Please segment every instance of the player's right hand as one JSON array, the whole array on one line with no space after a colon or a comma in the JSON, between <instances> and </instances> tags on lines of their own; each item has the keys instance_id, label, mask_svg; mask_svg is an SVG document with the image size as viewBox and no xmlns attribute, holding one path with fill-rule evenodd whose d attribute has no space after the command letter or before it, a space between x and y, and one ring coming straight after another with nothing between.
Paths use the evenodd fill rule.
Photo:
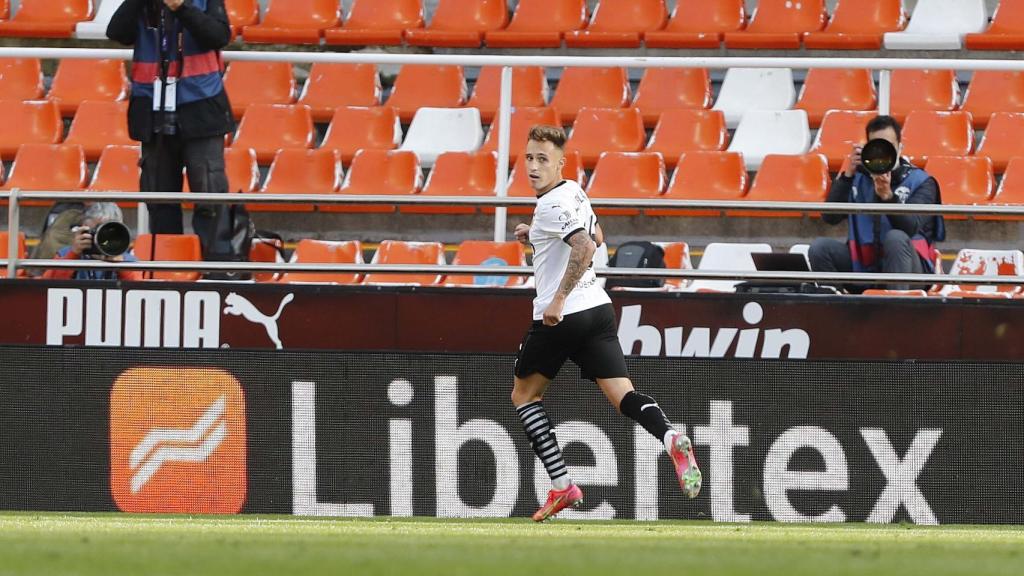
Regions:
<instances>
[{"instance_id":1,"label":"player's right hand","mask_svg":"<svg viewBox=\"0 0 1024 576\"><path fill-rule=\"evenodd\" d=\"M525 245L529 244L530 225L523 223L518 223L514 230L514 235L517 241Z\"/></svg>"},{"instance_id":2,"label":"player's right hand","mask_svg":"<svg viewBox=\"0 0 1024 576\"><path fill-rule=\"evenodd\" d=\"M857 169L861 164L861 152L864 146L858 143L854 143L851 148L851 152L848 157L847 166L844 172L845 176L851 178L855 175Z\"/></svg>"},{"instance_id":3,"label":"player's right hand","mask_svg":"<svg viewBox=\"0 0 1024 576\"><path fill-rule=\"evenodd\" d=\"M89 231L89 228L85 226L79 226L72 229L74 235L70 247L72 252L80 256L92 247L92 236Z\"/></svg>"}]
</instances>

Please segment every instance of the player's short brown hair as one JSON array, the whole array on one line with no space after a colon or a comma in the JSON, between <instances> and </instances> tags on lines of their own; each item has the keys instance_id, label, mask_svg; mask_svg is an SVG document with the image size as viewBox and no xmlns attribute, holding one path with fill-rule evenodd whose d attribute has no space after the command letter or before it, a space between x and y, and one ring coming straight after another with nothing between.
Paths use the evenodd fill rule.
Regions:
<instances>
[{"instance_id":1,"label":"player's short brown hair","mask_svg":"<svg viewBox=\"0 0 1024 576\"><path fill-rule=\"evenodd\" d=\"M563 149L567 138L566 134L561 127L549 125L537 125L532 127L529 133L528 140L540 142L549 142L559 149Z\"/></svg>"}]
</instances>

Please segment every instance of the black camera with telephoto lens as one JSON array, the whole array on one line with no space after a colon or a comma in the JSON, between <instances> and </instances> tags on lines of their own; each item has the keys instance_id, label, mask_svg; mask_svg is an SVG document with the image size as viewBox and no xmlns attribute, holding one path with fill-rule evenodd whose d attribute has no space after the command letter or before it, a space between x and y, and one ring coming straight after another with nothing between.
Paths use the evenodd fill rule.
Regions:
<instances>
[{"instance_id":1,"label":"black camera with telephoto lens","mask_svg":"<svg viewBox=\"0 0 1024 576\"><path fill-rule=\"evenodd\" d=\"M861 150L861 166L867 171L869 175L881 175L889 173L897 166L899 159L898 152L895 146L887 140L879 138L870 140L865 144Z\"/></svg>"},{"instance_id":2,"label":"black camera with telephoto lens","mask_svg":"<svg viewBox=\"0 0 1024 576\"><path fill-rule=\"evenodd\" d=\"M94 228L82 227L76 229L76 231L84 231L92 235L92 246L82 253L94 256L116 257L123 254L129 249L131 241L130 231L126 225L117 221L108 221Z\"/></svg>"}]
</instances>

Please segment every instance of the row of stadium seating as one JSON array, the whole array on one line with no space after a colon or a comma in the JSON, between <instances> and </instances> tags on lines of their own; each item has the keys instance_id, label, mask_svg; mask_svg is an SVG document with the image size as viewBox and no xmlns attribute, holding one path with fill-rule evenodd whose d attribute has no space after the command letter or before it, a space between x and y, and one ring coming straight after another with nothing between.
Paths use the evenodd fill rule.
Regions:
<instances>
[{"instance_id":1,"label":"row of stadium seating","mask_svg":"<svg viewBox=\"0 0 1024 576\"><path fill-rule=\"evenodd\" d=\"M830 18L825 0L760 0L749 20L744 0L679 0L671 16L664 0L602 0L588 16L587 0L519 0L510 20L506 0L440 0L427 25L422 0L356 0L344 19L339 0L271 0L261 20L258 0L225 0L233 32L247 43L361 45L402 45L435 47L558 48L564 45L574 48L691 48L768 49L880 49L883 45L889 49L957 49L1012 50L1024 47L1024 10L1018 2L1002 0L990 24L983 0L919 0L909 23L900 0L846 0L839 2ZM91 0L21 0L20 9L10 18L9 0L0 1L0 25L0 36L103 38L107 21L123 0L102 0L94 14Z\"/></svg>"},{"instance_id":2,"label":"row of stadium seating","mask_svg":"<svg viewBox=\"0 0 1024 576\"><path fill-rule=\"evenodd\" d=\"M346 284L392 284L429 286L532 287L532 279L519 276L490 276L411 274L295 272L282 274L258 272L253 279L259 282L288 282ZM967 248L957 254L948 273L953 275L1024 276L1024 254L1019 250L980 250ZM455 251L451 265L527 266L527 251L518 242L498 242L469 240L461 243ZM135 257L145 261L154 260L175 261L201 261L199 238L194 235L141 235L136 241L134 251ZM445 245L439 242L415 242L384 240L378 247L369 261L374 264L446 265ZM364 249L360 241L329 241L305 239L298 242L290 258L291 262L310 263L364 264ZM755 271L751 253L772 253L772 247L767 244L713 243L704 248L696 269L723 271ZM1024 292L1017 286L935 285L929 291L919 290L902 291L876 290L870 293L878 295L967 297L1024 298ZM736 281L667 279L662 289L698 292L726 292L735 291ZM693 269L689 246L684 242L657 242L664 250L666 269ZM285 249L279 240L255 240L250 255L252 262L284 262ZM194 281L200 278L200 273L184 271L161 271L152 273L155 280ZM0 258L7 258L8 235L0 231ZM807 254L808 244L791 246L790 253ZM19 238L20 257L26 257L24 235ZM937 273L943 272L941 256L936 250Z\"/></svg>"},{"instance_id":3,"label":"row of stadium seating","mask_svg":"<svg viewBox=\"0 0 1024 576\"><path fill-rule=\"evenodd\" d=\"M870 70L811 69L803 80L798 93L792 69L730 69L725 73L717 98L713 98L712 81L707 69L645 69L634 94L626 68L570 68L562 70L552 96L546 69L539 67L516 67L513 72L513 107L542 107L550 105L559 110L562 124L571 124L582 107L620 108L632 106L641 109L645 126L653 127L664 110L710 108L724 111L729 128L735 128L744 112L753 109L781 110L795 108L807 111L812 128L818 128L827 110L871 110L877 107L877 89ZM225 84L237 119L253 104L304 104L310 107L316 122L328 122L337 107L387 105L395 109L404 124L410 122L417 109L424 107L451 108L465 106L478 108L485 123L490 123L497 112L500 90L500 67L483 67L473 83L471 96L463 66L410 65L402 67L385 99L378 70L372 65L314 63L300 91L290 62L232 62L226 69ZM955 70L896 70L891 77L891 113L901 121L913 110L967 111L973 114L975 128L984 128L994 112L1024 112L1024 72L975 71L963 98ZM62 115L71 116L83 100L122 100L127 96L128 82L123 63L115 60L63 60L58 65L45 98L59 102ZM39 59L0 59L0 93L4 100L30 100L43 98L45 80Z\"/></svg>"},{"instance_id":4,"label":"row of stadium seating","mask_svg":"<svg viewBox=\"0 0 1024 576\"><path fill-rule=\"evenodd\" d=\"M569 152L563 175L582 183L591 198L824 202L830 182L827 159L819 154L767 155L751 183L742 153L723 151L692 151L681 154L669 179L670 165L660 153L603 153L589 179L579 152ZM362 150L357 153L345 172L339 151L324 148L313 150L288 148L278 151L262 185L255 150L236 147L227 149L226 160L230 191L275 194L304 193L355 195L408 195L492 197L496 186L497 156L495 152L449 152L441 153L425 181L417 154L407 150ZM86 190L96 192L138 192L139 179L139 148L132 146L110 146L104 149L90 180L82 146L27 144L21 147L3 189L38 190ZM1013 158L998 187L990 158L983 157L933 156L922 166L939 181L944 204L985 205L1024 205L1024 157ZM474 214L479 210L471 206L369 205L249 204L250 210L282 212L340 212L434 214ZM508 195L515 197L533 197L533 191L524 177L525 163L521 157L511 171ZM649 216L721 216L720 211L649 208L642 211ZM797 217L797 212L728 211L728 216ZM641 209L598 208L600 215L639 215ZM1021 219L1016 217L977 216L977 219ZM510 213L529 213L529 208L511 207ZM46 205L40 201L27 201L26 205ZM483 213L493 213L493 208L480 208Z\"/></svg>"}]
</instances>

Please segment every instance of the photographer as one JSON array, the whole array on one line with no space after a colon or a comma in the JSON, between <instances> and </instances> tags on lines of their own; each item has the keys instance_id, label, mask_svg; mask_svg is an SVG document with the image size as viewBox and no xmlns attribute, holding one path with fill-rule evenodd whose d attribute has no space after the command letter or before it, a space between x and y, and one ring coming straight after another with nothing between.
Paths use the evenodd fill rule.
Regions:
<instances>
[{"instance_id":1,"label":"photographer","mask_svg":"<svg viewBox=\"0 0 1024 576\"><path fill-rule=\"evenodd\" d=\"M195 192L227 193L228 185L224 164L224 135L232 131L235 125L222 80L223 64L219 50L229 43L231 35L223 0L125 0L113 15L107 29L107 37L122 44L133 45L132 88L128 114L130 137L142 143L140 190L151 192L181 192L183 188L182 169L187 168L190 189ZM183 232L181 204L153 204L149 207L151 232L155 234L179 234ZM195 229L202 210L198 206L192 221Z\"/></svg>"},{"instance_id":2,"label":"photographer","mask_svg":"<svg viewBox=\"0 0 1024 576\"><path fill-rule=\"evenodd\" d=\"M830 238L817 238L810 247L808 257L812 271L828 272L934 273L932 253L934 243L945 240L945 226L941 216L909 214L822 214L823 220L832 226L846 220L849 224L847 243ZM844 170L835 178L828 195L827 202L889 203L894 204L941 204L940 191L936 180L901 156L901 126L891 116L877 116L866 125L868 145L854 145ZM893 289L909 289L906 284L886 286ZM872 154L871 158L862 158L862 152ZM882 157L875 157L878 151L883 151ZM850 291L863 291L863 287Z\"/></svg>"},{"instance_id":3,"label":"photographer","mask_svg":"<svg viewBox=\"0 0 1024 576\"><path fill-rule=\"evenodd\" d=\"M93 203L86 208L77 226L71 228L72 240L70 245L59 250L56 255L57 259L71 260L86 259L99 259L110 262L136 261L135 257L125 252L129 242L126 233L127 229L123 227L124 236L114 240L115 245L113 252L118 255L103 254L94 243L94 236L99 228L105 223L118 223L123 225L121 209L115 203ZM142 272L125 270L90 270L57 269L45 271L43 279L75 280L130 280L137 281L143 279Z\"/></svg>"}]
</instances>

